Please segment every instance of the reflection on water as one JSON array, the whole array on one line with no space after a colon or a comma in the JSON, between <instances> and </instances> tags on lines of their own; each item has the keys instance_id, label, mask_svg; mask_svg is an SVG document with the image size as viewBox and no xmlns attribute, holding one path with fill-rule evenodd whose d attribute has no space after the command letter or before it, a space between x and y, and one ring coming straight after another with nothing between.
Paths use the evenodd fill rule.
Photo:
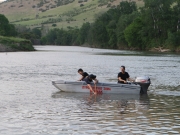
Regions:
<instances>
[{"instance_id":1,"label":"reflection on water","mask_svg":"<svg viewBox=\"0 0 180 135\"><path fill-rule=\"evenodd\" d=\"M0 53L1 62L0 67L0 120L0 134L5 135L17 134L18 135L38 134L42 135L53 134L57 135L62 134L113 134L129 134L180 134L180 85L179 76L180 62L179 60L180 56L171 54L160 54L152 56L145 55L141 52L122 51L86 48L80 47L62 47L40 46L36 48L42 51L30 52ZM69 80L76 80L80 77L77 73L77 69L81 67L87 72L96 74L100 81L116 81L117 74L121 65L126 65L128 71L132 77L146 75L151 77L152 84L149 90L149 95L115 95L111 94L99 95L94 95L75 93L67 93L59 92L51 83L51 81L62 79ZM103 55L108 53L117 55Z\"/></svg>"},{"instance_id":2,"label":"reflection on water","mask_svg":"<svg viewBox=\"0 0 180 135\"><path fill-rule=\"evenodd\" d=\"M97 126L91 129L92 130L96 130L92 133L106 134L104 133L113 134L119 133L124 134L171 134L176 133L174 134L179 134L180 130L180 116L179 112L180 110L180 106L178 103L180 100L178 97L174 97L155 95L150 94L150 95L135 96L119 95L99 95L95 96L95 95L84 94L66 93L58 92L52 94L52 97L58 99L70 99L75 101L77 100L81 102L77 105L79 109L78 114L79 119L83 118L82 121L86 121L86 123L92 123ZM83 124L86 130L91 130L90 129ZM177 105L172 107L172 104L176 104ZM83 131L78 133L85 132L82 127ZM96 131L97 127L100 130Z\"/></svg>"},{"instance_id":3,"label":"reflection on water","mask_svg":"<svg viewBox=\"0 0 180 135\"><path fill-rule=\"evenodd\" d=\"M57 93L53 93L52 96L54 98L59 98L72 99L76 99L82 101L82 103L83 103L91 107L94 104L98 104L102 105L102 103L108 105L109 103L113 104L112 103L116 104L117 108L125 109L125 110L127 109L129 105L136 107L139 107L139 110L142 106L142 108L146 108L146 110L148 110L149 104L149 99L148 95L132 95L120 94L122 95L116 94L102 94L98 95L82 93L71 93L59 92L55 92ZM122 113L125 111L121 112Z\"/></svg>"},{"instance_id":4,"label":"reflection on water","mask_svg":"<svg viewBox=\"0 0 180 135\"><path fill-rule=\"evenodd\" d=\"M56 99L72 100L76 101L77 100L81 102L77 104L78 108L78 113L75 117L79 117L80 121L86 122L82 124L85 129L85 130L82 128L83 131L78 133L82 133L86 131L90 130L96 130L94 131L89 131L89 133L94 132L92 133L107 134L105 133L110 134L126 133L128 130L129 134L131 130L135 130L136 125L136 121L135 120L137 116L142 115L148 111L150 102L149 101L148 95L142 95L144 96L136 95L117 95L113 94L93 95L87 94L69 93L57 92L52 94L52 97ZM94 128L86 126L84 125L89 124L95 125ZM131 128L129 127L130 125L128 124L131 124Z\"/></svg>"}]
</instances>

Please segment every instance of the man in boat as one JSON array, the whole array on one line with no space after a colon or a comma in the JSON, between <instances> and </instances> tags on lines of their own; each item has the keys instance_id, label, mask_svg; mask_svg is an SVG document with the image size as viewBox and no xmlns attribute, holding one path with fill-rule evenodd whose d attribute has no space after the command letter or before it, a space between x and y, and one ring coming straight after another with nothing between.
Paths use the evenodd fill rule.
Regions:
<instances>
[{"instance_id":1,"label":"man in boat","mask_svg":"<svg viewBox=\"0 0 180 135\"><path fill-rule=\"evenodd\" d=\"M121 66L121 71L118 75L118 83L121 83L126 84L128 79L128 81L133 81L130 77L128 73L128 72L125 71L125 66Z\"/></svg>"},{"instance_id":2,"label":"man in boat","mask_svg":"<svg viewBox=\"0 0 180 135\"><path fill-rule=\"evenodd\" d=\"M88 87L89 87L90 91L94 93L95 94L97 94L96 87L97 82L98 84L98 80L97 80L95 75L92 74L88 76L84 79L82 80L86 82ZM95 82L94 83L95 92L93 89L91 85L91 82Z\"/></svg>"},{"instance_id":3,"label":"man in boat","mask_svg":"<svg viewBox=\"0 0 180 135\"><path fill-rule=\"evenodd\" d=\"M83 69L79 69L78 72L81 76L81 78L77 81L82 81L84 79L88 76L88 73L83 71Z\"/></svg>"}]
</instances>

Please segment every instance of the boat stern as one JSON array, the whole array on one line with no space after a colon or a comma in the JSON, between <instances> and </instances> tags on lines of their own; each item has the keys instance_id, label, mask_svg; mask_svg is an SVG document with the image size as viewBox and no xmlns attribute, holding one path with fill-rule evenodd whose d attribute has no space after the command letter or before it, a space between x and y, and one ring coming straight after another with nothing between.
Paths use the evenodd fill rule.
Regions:
<instances>
[{"instance_id":1,"label":"boat stern","mask_svg":"<svg viewBox=\"0 0 180 135\"><path fill-rule=\"evenodd\" d=\"M145 77L137 77L135 81L135 82L141 86L141 90L140 93L143 94L147 94L147 91L151 83L151 81L149 77L143 76Z\"/></svg>"}]
</instances>

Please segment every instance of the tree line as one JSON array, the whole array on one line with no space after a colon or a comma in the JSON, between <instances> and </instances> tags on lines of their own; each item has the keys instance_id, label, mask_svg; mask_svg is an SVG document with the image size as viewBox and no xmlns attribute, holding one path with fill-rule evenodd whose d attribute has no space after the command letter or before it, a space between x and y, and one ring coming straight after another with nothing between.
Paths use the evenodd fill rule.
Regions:
<instances>
[{"instance_id":1,"label":"tree line","mask_svg":"<svg viewBox=\"0 0 180 135\"><path fill-rule=\"evenodd\" d=\"M8 20L4 15L0 14L0 47L1 45L0 51L6 51L4 52L13 51L33 51L35 50L30 40L23 39L21 38L16 38L21 34L19 33L18 32L16 28L13 24L10 24Z\"/></svg>"},{"instance_id":2,"label":"tree line","mask_svg":"<svg viewBox=\"0 0 180 135\"><path fill-rule=\"evenodd\" d=\"M16 36L17 34L17 32L14 25L10 24L8 20L4 15L0 14L0 36Z\"/></svg>"},{"instance_id":3,"label":"tree line","mask_svg":"<svg viewBox=\"0 0 180 135\"><path fill-rule=\"evenodd\" d=\"M30 40L33 44L41 44L40 39L41 41L41 29L37 28L33 28L33 29L28 28L25 26L20 25L16 25L10 24L8 19L2 14L0 14L0 36L9 37L17 37Z\"/></svg>"},{"instance_id":4,"label":"tree line","mask_svg":"<svg viewBox=\"0 0 180 135\"><path fill-rule=\"evenodd\" d=\"M180 0L144 0L144 7L137 8L136 2L130 2L124 1L120 3L117 7L109 9L108 11L100 15L97 15L95 21L92 23L87 22L83 24L80 28L76 27L69 27L66 29L60 28L55 28L50 30L46 30L43 26L43 24L41 28L35 28L31 29L18 25L15 26L9 23L8 19L3 15L0 14L0 35L5 36L14 36L32 40L33 41L39 39L36 44L51 45L81 45L88 44L89 46L101 48L123 49L127 49L148 50L155 47L162 47L171 49L173 51L180 50Z\"/></svg>"},{"instance_id":5,"label":"tree line","mask_svg":"<svg viewBox=\"0 0 180 135\"><path fill-rule=\"evenodd\" d=\"M174 50L180 47L180 0L144 0L144 6L138 9L135 2L130 2L124 1L120 3L117 7L109 9L108 11L96 17L96 19L94 23L87 22L83 24L81 28L74 28L70 27L66 30L64 29L60 29L56 28L49 31L46 36L43 36L41 40L42 44L63 45L82 45L86 43L94 47L107 48L114 48L112 49L121 48L131 48L141 50L147 50L154 47L159 47L159 46L167 48Z\"/></svg>"}]
</instances>

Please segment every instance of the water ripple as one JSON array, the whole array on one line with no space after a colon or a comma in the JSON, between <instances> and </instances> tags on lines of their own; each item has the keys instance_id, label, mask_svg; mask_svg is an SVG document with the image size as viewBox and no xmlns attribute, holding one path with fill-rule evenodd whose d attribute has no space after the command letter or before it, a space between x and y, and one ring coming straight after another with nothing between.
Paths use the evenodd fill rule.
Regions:
<instances>
[{"instance_id":1,"label":"water ripple","mask_svg":"<svg viewBox=\"0 0 180 135\"><path fill-rule=\"evenodd\" d=\"M179 59L179 55L168 54L162 55L145 55L141 52L134 56L136 52L108 50L76 47L54 47L38 47L42 51L32 52L6 53L8 54L0 53L1 62L0 67L0 90L1 94L0 103L0 134L5 135L40 135L78 134L108 134L116 135L123 134L127 135L138 134L146 135L163 134L180 134L180 97L180 91L179 72L180 66ZM121 65L126 65L128 71L132 77L144 75L151 76L152 84L149 90L149 95L118 95L108 94L96 96L88 94L66 93L58 92L58 90L51 85L51 80L66 79L76 80L80 77L77 73L77 69L81 67L90 73L95 73L100 81L117 81L117 74Z\"/></svg>"}]
</instances>

